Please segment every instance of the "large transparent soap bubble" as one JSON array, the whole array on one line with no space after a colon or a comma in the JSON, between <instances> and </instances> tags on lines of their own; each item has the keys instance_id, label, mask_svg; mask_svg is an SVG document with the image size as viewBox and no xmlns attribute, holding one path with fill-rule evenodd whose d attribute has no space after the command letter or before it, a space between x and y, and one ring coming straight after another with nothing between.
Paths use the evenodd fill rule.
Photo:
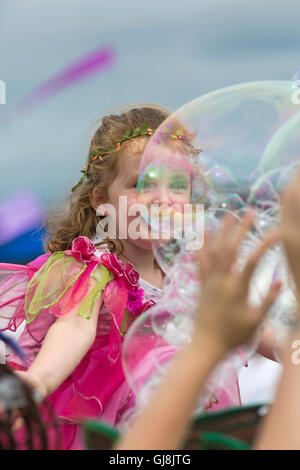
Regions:
<instances>
[{"instance_id":1,"label":"large transparent soap bubble","mask_svg":"<svg viewBox=\"0 0 300 470\"><path fill-rule=\"evenodd\" d=\"M258 218L258 231L263 232L272 226L280 186L276 186L275 191L264 179L270 168L262 161L267 159L268 147L273 137L299 110L292 100L293 89L291 81L263 81L242 84L229 87L206 94L188 103L170 115L155 132L145 150L141 163L138 188L142 201L147 208L147 221L154 233L154 249L158 262L167 273L174 262L174 257L181 251L187 240L195 240L197 223L203 216L205 228L209 230L216 230L219 225L218 220L225 212L233 212L238 216L244 213L249 204L256 206L262 216ZM293 152L284 165L289 173L288 165L296 163L298 154ZM201 204L204 208L204 214L196 210ZM184 206L189 207L185 216ZM150 211L156 205L156 211ZM271 153L273 158L274 152L272 148Z\"/></svg>"},{"instance_id":2,"label":"large transparent soap bubble","mask_svg":"<svg viewBox=\"0 0 300 470\"><path fill-rule=\"evenodd\" d=\"M152 141L150 156L146 151L143 156L138 187L141 201L146 209L145 217L151 228L151 236L159 263L161 262L160 255L160 247L164 248L163 253L164 260L171 265L174 255L181 252L183 247L182 240L193 243L193 233L202 221L203 211L199 208L200 213L198 219L195 202L204 201L205 194L204 181L200 173L198 162L199 150L190 145L191 137L183 134L183 129L179 127L180 123L171 122L172 127L160 128Z\"/></svg>"},{"instance_id":3,"label":"large transparent soap bubble","mask_svg":"<svg viewBox=\"0 0 300 470\"><path fill-rule=\"evenodd\" d=\"M140 316L130 327L125 337L122 355L123 369L128 382L136 397L136 411L141 410L148 402L150 398L170 368L179 350L190 341L194 324L194 319L186 309L184 302L173 298L168 302L157 305ZM231 393L236 379L237 373L249 356L249 352L246 347L241 347L229 354L213 372L207 381L203 390L200 394L196 408L202 411L209 405L210 401L224 399L224 394ZM199 361L203 360L199 356Z\"/></svg>"},{"instance_id":4,"label":"large transparent soap bubble","mask_svg":"<svg viewBox=\"0 0 300 470\"><path fill-rule=\"evenodd\" d=\"M144 216L151 229L153 249L158 262L166 274L161 302L134 322L126 335L123 352L124 372L140 403L145 403L170 366L177 351L191 338L198 292L201 288L195 272L193 257L195 249L202 247L201 229L217 232L224 215L229 212L240 218L253 205L257 208L258 214L256 225L241 248L237 269L241 269L245 261L265 232L278 223L279 194L297 164L299 156L297 127L299 110L292 100L293 89L291 81L263 81L243 84L221 89L198 98L185 105L168 117L154 133L142 156L138 189L141 201L145 206ZM273 307L272 314L277 329L290 325L294 303L283 253L278 247L267 254L255 274L251 287L250 300L259 303L264 297L271 283L279 277L284 279L283 293ZM249 344L232 353L208 381L200 406L220 389L229 389L233 375L251 355L260 341L262 331L258 331Z\"/></svg>"},{"instance_id":5,"label":"large transparent soap bubble","mask_svg":"<svg viewBox=\"0 0 300 470\"><path fill-rule=\"evenodd\" d=\"M277 223L280 217L280 201L279 196L284 187L288 184L299 168L300 154L300 135L299 131L300 127L300 98L299 103L295 108L299 110L297 114L293 116L277 131L269 142L262 156L258 169L258 178L252 188L252 195L256 197L264 198L265 204L268 201L269 208L262 213L261 221L267 223L267 214L268 212L269 221L268 225ZM271 325L275 327L278 344L288 337L290 330L294 323L295 319L293 313L297 307L296 299L294 292L293 280L288 267L284 254L280 248L278 248L269 254L268 266L274 265L274 275L281 279L282 286L280 295L272 309L269 315ZM300 87L298 96L300 97Z\"/></svg>"},{"instance_id":6,"label":"large transparent soap bubble","mask_svg":"<svg viewBox=\"0 0 300 470\"><path fill-rule=\"evenodd\" d=\"M158 305L153 308L139 317L128 331L125 338L122 356L124 372L131 387L140 401L144 403L147 401L149 393L165 373L179 347L186 343L190 337L191 329L190 316L184 315L185 307L179 301L173 302L171 300L168 306L164 305Z\"/></svg>"},{"instance_id":7,"label":"large transparent soap bubble","mask_svg":"<svg viewBox=\"0 0 300 470\"><path fill-rule=\"evenodd\" d=\"M268 179L271 189L271 191L276 193L281 191L295 173L295 171L298 167L300 158L300 98L299 100L299 106L294 108L298 109L298 113L289 119L273 136L265 150L258 168L260 179ZM299 90L299 99L300 97L300 88Z\"/></svg>"}]
</instances>

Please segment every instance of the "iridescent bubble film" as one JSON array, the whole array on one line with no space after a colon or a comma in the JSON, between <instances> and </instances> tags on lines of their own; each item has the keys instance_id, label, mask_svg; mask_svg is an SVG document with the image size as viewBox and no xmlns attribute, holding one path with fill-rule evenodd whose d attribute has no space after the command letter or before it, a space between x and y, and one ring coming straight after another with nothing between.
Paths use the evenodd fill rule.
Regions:
<instances>
[{"instance_id":1,"label":"iridescent bubble film","mask_svg":"<svg viewBox=\"0 0 300 470\"><path fill-rule=\"evenodd\" d=\"M210 231L216 225L213 220L229 211L239 215L250 205L259 208L259 236L264 225L264 217L268 219L265 225L268 226L270 208L276 212L280 192L286 183L298 160L299 136L294 131L299 121L297 115L299 109L292 100L294 90L292 81L263 81L237 85L212 92L198 98L188 103L169 116L155 132L145 150L141 164L138 188L141 202L147 207L147 221L155 234L155 252L162 269L167 273L171 260L169 243L177 250L174 238L184 244L188 232L193 233L192 226L198 222L197 207L202 204L204 208L204 227ZM190 206L190 220L184 225L183 207ZM281 142L288 131L284 128L291 129L291 138L284 140L284 149ZM168 255L163 260L164 249Z\"/></svg>"},{"instance_id":2,"label":"iridescent bubble film","mask_svg":"<svg viewBox=\"0 0 300 470\"><path fill-rule=\"evenodd\" d=\"M126 334L122 355L123 367L127 380L136 397L136 409L142 409L147 403L172 365L178 353L190 340L194 324L193 316L187 314L186 306L174 298L167 304L163 303L154 307L137 319ZM232 379L243 364L249 357L249 351L245 348L228 355L217 369L212 373L207 381L203 392L199 394L197 409L202 412L206 404L226 383Z\"/></svg>"},{"instance_id":3,"label":"iridescent bubble film","mask_svg":"<svg viewBox=\"0 0 300 470\"><path fill-rule=\"evenodd\" d=\"M274 229L280 220L280 194L299 166L300 146L299 130L300 122L300 109L296 103L297 79L291 81L266 81L241 84L208 93L188 103L169 116L154 133L142 156L138 189L140 200L146 208L144 216L152 231L152 245L156 260L165 274L162 301L133 323L125 337L123 361L126 376L137 397L137 402L145 404L169 368L178 350L190 341L196 316L199 296L201 292L201 272L194 259L195 249L201 249L203 240L199 235L200 231L218 232L224 215L230 213L240 220L252 206L256 208L257 218L240 249L236 269L241 270L251 254L268 231ZM262 301L273 282L280 279L283 287L277 300L270 311L265 323L274 327L278 341L293 326L294 319L295 297L285 256L280 246L271 248L258 265L250 285L249 302L255 305ZM242 345L231 352L214 372L206 383L205 394L199 397L199 407L203 409L205 402L229 387L236 373L255 351L260 343L262 332L260 327L247 345Z\"/></svg>"}]
</instances>

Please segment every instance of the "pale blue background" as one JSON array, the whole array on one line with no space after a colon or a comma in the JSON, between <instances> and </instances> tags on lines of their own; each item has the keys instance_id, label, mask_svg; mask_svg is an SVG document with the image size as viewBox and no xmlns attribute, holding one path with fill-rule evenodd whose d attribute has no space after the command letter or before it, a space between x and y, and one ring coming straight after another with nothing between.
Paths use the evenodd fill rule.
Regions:
<instances>
[{"instance_id":1,"label":"pale blue background","mask_svg":"<svg viewBox=\"0 0 300 470\"><path fill-rule=\"evenodd\" d=\"M247 81L271 79L289 79L300 67L300 23L299 0L276 1L264 0L153 0L148 2L137 0L0 0L0 79L5 81L7 88L7 105L0 105L0 117L5 118L12 106L35 87L81 56L102 45L112 45L117 51L117 62L113 68L56 96L29 114L0 127L0 200L16 191L29 187L40 201L48 207L67 194L72 185L78 180L88 147L90 126L112 107L144 101L153 101L164 105L173 110L202 94L225 86ZM240 374L243 402L270 400L281 367L265 360L256 358Z\"/></svg>"},{"instance_id":2,"label":"pale blue background","mask_svg":"<svg viewBox=\"0 0 300 470\"><path fill-rule=\"evenodd\" d=\"M94 77L54 97L25 117L16 119L10 125L2 125L0 131L1 173L0 200L17 189L28 186L43 203L53 202L65 195L78 178L87 152L90 126L109 109L116 106L144 101L153 101L174 109L205 92L240 82L269 79L289 79L300 66L300 50L299 3L295 0L276 1L212 0L186 0L182 2L174 0L153 0L149 2L138 0L0 0L0 79L7 83L7 105L0 105L2 118L13 103L27 94L35 87L81 56L101 45L111 45L116 49L118 57L115 66L103 74Z\"/></svg>"}]
</instances>

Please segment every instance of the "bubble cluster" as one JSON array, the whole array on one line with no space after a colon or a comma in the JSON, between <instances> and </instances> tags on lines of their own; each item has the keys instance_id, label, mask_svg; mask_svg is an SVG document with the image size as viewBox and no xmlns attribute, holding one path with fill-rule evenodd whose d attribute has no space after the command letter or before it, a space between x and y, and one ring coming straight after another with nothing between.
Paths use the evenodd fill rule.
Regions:
<instances>
[{"instance_id":1,"label":"bubble cluster","mask_svg":"<svg viewBox=\"0 0 300 470\"><path fill-rule=\"evenodd\" d=\"M292 101L293 81L263 81L237 85L212 92L191 101L169 116L155 132L145 150L141 164L138 188L141 201L147 208L147 221L155 234L155 251L159 262L166 273L172 259L171 252L174 247L174 256L178 250L174 238L184 245L187 234L192 232L191 227L197 218L196 205L203 205L205 221L210 231L212 219L221 217L227 212L232 212L239 216L251 205L258 209L260 232L263 226L268 226L270 210L275 212L278 206L280 193L288 181L297 164L300 139L296 129L300 118L299 109ZM192 215L184 228L183 209L185 205L193 206ZM156 211L150 211L156 206ZM290 136L286 138L288 131Z\"/></svg>"},{"instance_id":2,"label":"bubble cluster","mask_svg":"<svg viewBox=\"0 0 300 470\"><path fill-rule=\"evenodd\" d=\"M241 219L250 206L257 209L257 219L242 248L240 258L240 266L265 233L276 226L280 218L280 194L297 169L300 155L300 111L292 98L295 91L292 81L262 81L236 85L206 94L188 103L169 116L154 133L145 150L141 162L138 190L141 202L146 206L145 218L153 233L153 250L157 261L166 275L161 302L133 323L125 339L123 360L126 376L136 394L144 403L148 398L148 392L156 387L178 350L190 340L194 325L199 288L199 279L193 256L196 244L191 249L191 241L201 246L200 229L217 233L225 213L231 213ZM288 329L293 321L294 297L284 256L279 246L270 250L258 268L252 283L251 300L256 303L261 300L274 280L279 277L283 282L282 292L270 313L270 320L277 330ZM261 336L260 330L249 344L241 348L242 354L234 351L225 359L221 366L207 382L204 402L229 380L229 371L237 371L256 349Z\"/></svg>"}]
</instances>

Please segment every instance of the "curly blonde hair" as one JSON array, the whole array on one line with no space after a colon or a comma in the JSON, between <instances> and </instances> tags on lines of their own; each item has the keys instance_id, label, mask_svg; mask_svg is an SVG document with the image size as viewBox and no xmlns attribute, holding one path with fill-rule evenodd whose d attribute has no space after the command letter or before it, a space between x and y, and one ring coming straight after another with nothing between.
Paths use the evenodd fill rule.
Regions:
<instances>
[{"instance_id":1,"label":"curly blonde hair","mask_svg":"<svg viewBox=\"0 0 300 470\"><path fill-rule=\"evenodd\" d=\"M46 217L45 226L47 235L44 241L44 248L52 253L66 250L71 248L72 241L79 236L85 236L90 238L95 234L97 225L103 216L97 216L91 202L91 196L97 187L105 199L108 188L117 175L118 169L118 163L123 151L128 151L135 141L129 140L121 144L121 148L113 150L102 161L98 159L89 166L89 176L84 183L69 195L69 199L60 210L51 213ZM92 137L86 162L88 166L90 152L99 147L107 148L123 138L125 133L147 124L153 130L158 128L170 114L164 107L154 104L123 107L118 114L110 114L102 118L101 124ZM107 244L110 251L121 255L123 247L120 240L107 239L103 243ZM149 137L142 136L134 140L145 139L145 145Z\"/></svg>"}]
</instances>

